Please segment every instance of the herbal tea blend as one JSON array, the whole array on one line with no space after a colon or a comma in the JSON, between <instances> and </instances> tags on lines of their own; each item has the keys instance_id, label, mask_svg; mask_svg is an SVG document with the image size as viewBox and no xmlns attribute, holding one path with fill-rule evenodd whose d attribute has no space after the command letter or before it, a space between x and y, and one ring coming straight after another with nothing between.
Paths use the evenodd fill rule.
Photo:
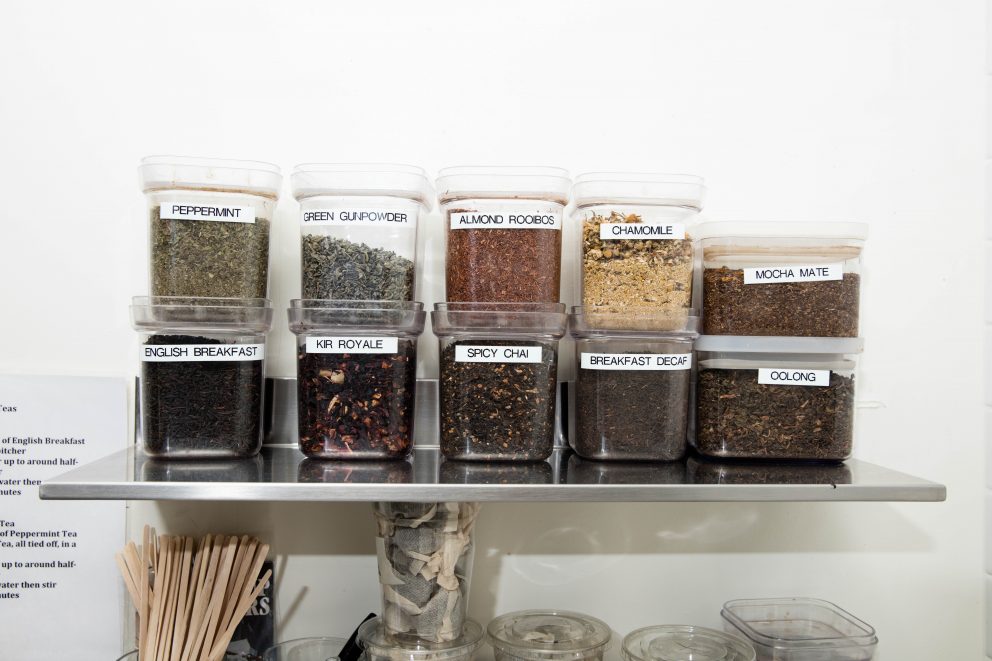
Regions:
<instances>
[{"instance_id":1,"label":"herbal tea blend","mask_svg":"<svg viewBox=\"0 0 992 661\"><path fill-rule=\"evenodd\" d=\"M366 245L324 234L311 233L302 236L302 277L303 299L378 300L409 301L413 299L415 274L414 262L386 249L370 247Z\"/></svg>"}]
</instances>

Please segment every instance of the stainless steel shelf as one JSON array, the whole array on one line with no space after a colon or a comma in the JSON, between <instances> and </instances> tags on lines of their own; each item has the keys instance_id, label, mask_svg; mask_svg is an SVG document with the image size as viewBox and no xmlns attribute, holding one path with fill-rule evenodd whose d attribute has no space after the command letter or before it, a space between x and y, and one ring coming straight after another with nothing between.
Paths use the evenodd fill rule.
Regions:
<instances>
[{"instance_id":1,"label":"stainless steel shelf","mask_svg":"<svg viewBox=\"0 0 992 661\"><path fill-rule=\"evenodd\" d=\"M371 463L323 461L305 458L294 445L268 445L256 459L233 461L168 461L151 458L134 449L124 450L45 482L40 487L41 499L66 499L278 501L544 501L615 502L840 501L944 501L947 489L941 485L855 459L840 465L802 465L710 462L693 458L672 464L623 464L584 461L567 451L557 450L549 462L529 464L445 462L436 448L416 448L408 461Z\"/></svg>"}]
</instances>

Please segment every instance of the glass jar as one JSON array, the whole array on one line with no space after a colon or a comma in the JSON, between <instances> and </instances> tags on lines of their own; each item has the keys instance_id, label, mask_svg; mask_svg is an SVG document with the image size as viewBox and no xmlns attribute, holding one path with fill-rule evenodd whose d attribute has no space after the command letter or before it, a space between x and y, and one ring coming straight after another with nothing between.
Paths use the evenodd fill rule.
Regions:
<instances>
[{"instance_id":1,"label":"glass jar","mask_svg":"<svg viewBox=\"0 0 992 661\"><path fill-rule=\"evenodd\" d=\"M856 359L863 346L861 338L747 337L703 335L696 342L698 365L696 396L695 447L702 455L725 458L840 461L849 457L852 450L855 397L855 377Z\"/></svg>"},{"instance_id":2,"label":"glass jar","mask_svg":"<svg viewBox=\"0 0 992 661\"><path fill-rule=\"evenodd\" d=\"M672 331L606 330L598 321L607 315L587 314L583 308L575 307L571 319L571 333L576 341L577 370L575 382L574 423L569 439L571 446L583 458L597 460L641 460L672 461L680 459L686 451L693 348L693 340L697 337L698 317L687 316L681 329Z\"/></svg>"},{"instance_id":3,"label":"glass jar","mask_svg":"<svg viewBox=\"0 0 992 661\"><path fill-rule=\"evenodd\" d=\"M367 625L375 630L381 630L396 641L408 644L425 643L434 644L451 643L463 637L472 624L466 617L474 554L474 526L480 507L478 503L424 503L374 502L374 514L378 532L376 543L382 600L382 616L376 621L382 625Z\"/></svg>"},{"instance_id":4,"label":"glass jar","mask_svg":"<svg viewBox=\"0 0 992 661\"><path fill-rule=\"evenodd\" d=\"M860 223L807 223L791 222L741 223L722 222L701 224L704 333L710 335L846 337L858 337L861 257L868 226Z\"/></svg>"},{"instance_id":5,"label":"glass jar","mask_svg":"<svg viewBox=\"0 0 992 661\"><path fill-rule=\"evenodd\" d=\"M659 625L638 629L625 636L622 645L622 659L626 661L755 661L755 651L750 643L738 635L719 631L703 627L687 625Z\"/></svg>"},{"instance_id":6,"label":"glass jar","mask_svg":"<svg viewBox=\"0 0 992 661\"><path fill-rule=\"evenodd\" d=\"M693 298L694 246L697 216L702 206L705 188L702 178L692 175L618 172L614 173L590 173L577 176L572 191L572 221L576 226L579 265L581 306L605 316L596 317L597 322L626 328L630 317L653 317L659 321L692 307ZM674 317L675 327L680 323L679 317Z\"/></svg>"},{"instance_id":7,"label":"glass jar","mask_svg":"<svg viewBox=\"0 0 992 661\"><path fill-rule=\"evenodd\" d=\"M263 411L265 336L271 325L272 310L267 299L211 299L176 297L135 297L131 309L132 323L141 336L140 428L145 454L171 458L250 457L258 453L263 439L262 415Z\"/></svg>"},{"instance_id":8,"label":"glass jar","mask_svg":"<svg viewBox=\"0 0 992 661\"><path fill-rule=\"evenodd\" d=\"M378 300L410 301L414 299L416 276L417 229L420 213L431 210L434 194L424 171L416 166L371 163L367 164L305 164L296 166L291 178L293 194L300 203L302 298L309 299Z\"/></svg>"},{"instance_id":9,"label":"glass jar","mask_svg":"<svg viewBox=\"0 0 992 661\"><path fill-rule=\"evenodd\" d=\"M434 333L440 340L439 374L440 444L442 452L448 459L540 461L549 458L554 447L558 343L565 331L566 317L563 304L543 303L515 303L493 304L471 303L437 303L432 317Z\"/></svg>"},{"instance_id":10,"label":"glass jar","mask_svg":"<svg viewBox=\"0 0 992 661\"><path fill-rule=\"evenodd\" d=\"M487 640L493 647L496 661L602 661L612 637L612 632L609 626L599 619L577 612L553 610L526 610L504 614L491 621L487 628Z\"/></svg>"},{"instance_id":11,"label":"glass jar","mask_svg":"<svg viewBox=\"0 0 992 661\"><path fill-rule=\"evenodd\" d=\"M446 300L462 302L558 302L560 298L562 215L567 202L570 180L566 170L550 167L449 167L440 171L436 182L445 231L446 251L445 269Z\"/></svg>"},{"instance_id":12,"label":"glass jar","mask_svg":"<svg viewBox=\"0 0 992 661\"><path fill-rule=\"evenodd\" d=\"M149 210L149 228L150 292L154 296L220 297L225 298L263 298L267 296L270 225L282 181L278 166L261 162L166 156L151 156L142 159L139 171Z\"/></svg>"},{"instance_id":13,"label":"glass jar","mask_svg":"<svg viewBox=\"0 0 992 661\"><path fill-rule=\"evenodd\" d=\"M416 342L424 326L425 316L422 303L391 301L358 301L293 299L288 312L290 328L297 337L297 371L299 442L301 451L308 457L352 460L405 458L412 446L416 377Z\"/></svg>"}]
</instances>

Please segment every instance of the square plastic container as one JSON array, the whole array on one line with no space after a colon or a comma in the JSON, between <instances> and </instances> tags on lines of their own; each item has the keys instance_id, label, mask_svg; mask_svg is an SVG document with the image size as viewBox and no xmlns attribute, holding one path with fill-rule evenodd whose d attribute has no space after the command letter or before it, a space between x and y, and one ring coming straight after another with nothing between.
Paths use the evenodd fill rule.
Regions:
<instances>
[{"instance_id":1,"label":"square plastic container","mask_svg":"<svg viewBox=\"0 0 992 661\"><path fill-rule=\"evenodd\" d=\"M829 602L816 599L796 598L737 600L727 602L721 612L726 630L745 636L756 649L758 661L870 661L873 657L878 641L875 631L871 626Z\"/></svg>"},{"instance_id":2,"label":"square plastic container","mask_svg":"<svg viewBox=\"0 0 992 661\"><path fill-rule=\"evenodd\" d=\"M725 458L840 461L849 457L852 450L855 395L856 358L864 346L861 338L749 337L703 335L696 340L698 366L696 392L695 447L703 455Z\"/></svg>"},{"instance_id":3,"label":"square plastic container","mask_svg":"<svg viewBox=\"0 0 992 661\"><path fill-rule=\"evenodd\" d=\"M139 171L149 213L149 260L150 292L154 296L218 297L229 298L262 298L267 297L270 225L282 181L279 167L263 162L168 156L151 156L142 159Z\"/></svg>"},{"instance_id":4,"label":"square plastic container","mask_svg":"<svg viewBox=\"0 0 992 661\"><path fill-rule=\"evenodd\" d=\"M634 316L656 316L692 308L695 232L697 215L702 206L705 189L702 178L692 175L620 172L616 173L590 173L577 176L572 191L573 210L570 218L576 226L580 280L581 304L589 311L616 313L598 318L601 323L627 327L627 318Z\"/></svg>"},{"instance_id":5,"label":"square plastic container","mask_svg":"<svg viewBox=\"0 0 992 661\"><path fill-rule=\"evenodd\" d=\"M176 297L135 297L131 307L132 323L141 336L140 427L144 450L147 455L173 458L248 457L258 454L263 438L262 415L263 411L265 336L271 325L272 309L266 299L204 299Z\"/></svg>"},{"instance_id":6,"label":"square plastic container","mask_svg":"<svg viewBox=\"0 0 992 661\"><path fill-rule=\"evenodd\" d=\"M299 442L301 451L309 457L326 459L373 460L405 458L412 446L416 378L416 345L426 317L421 302L316 300L293 299L288 310L290 330L297 336L297 370Z\"/></svg>"},{"instance_id":7,"label":"square plastic container","mask_svg":"<svg viewBox=\"0 0 992 661\"><path fill-rule=\"evenodd\" d=\"M688 315L681 330L664 332L637 330L603 330L597 322L603 315L587 315L583 308L576 307L570 319L572 335L576 342L577 370L574 389L574 423L569 438L572 448L583 458L596 460L643 461L672 461L680 459L686 451L693 350L693 340L697 337L698 317Z\"/></svg>"},{"instance_id":8,"label":"square plastic container","mask_svg":"<svg viewBox=\"0 0 992 661\"><path fill-rule=\"evenodd\" d=\"M440 451L449 459L538 461L549 458L554 445L557 384L558 343L566 328L565 305L550 303L437 303L432 317L434 334L439 338Z\"/></svg>"},{"instance_id":9,"label":"square plastic container","mask_svg":"<svg viewBox=\"0 0 992 661\"><path fill-rule=\"evenodd\" d=\"M413 301L417 271L416 254L419 216L432 208L434 193L424 171L415 165L373 164L305 164L296 166L291 177L293 194L300 203L302 298L307 299L384 300Z\"/></svg>"},{"instance_id":10,"label":"square plastic container","mask_svg":"<svg viewBox=\"0 0 992 661\"><path fill-rule=\"evenodd\" d=\"M612 632L609 626L601 620L581 613L559 610L526 610L507 613L496 618L487 626L487 639L493 648L496 661L602 661L612 639Z\"/></svg>"},{"instance_id":11,"label":"square plastic container","mask_svg":"<svg viewBox=\"0 0 992 661\"><path fill-rule=\"evenodd\" d=\"M550 167L469 167L448 167L440 171L436 182L445 231L446 256L445 265L446 300L461 302L558 302L560 298L562 219L571 181L566 170Z\"/></svg>"},{"instance_id":12,"label":"square plastic container","mask_svg":"<svg viewBox=\"0 0 992 661\"><path fill-rule=\"evenodd\" d=\"M703 332L708 335L858 337L860 303L861 257L868 226L860 223L808 223L790 222L742 223L720 222L700 225L703 272Z\"/></svg>"}]
</instances>

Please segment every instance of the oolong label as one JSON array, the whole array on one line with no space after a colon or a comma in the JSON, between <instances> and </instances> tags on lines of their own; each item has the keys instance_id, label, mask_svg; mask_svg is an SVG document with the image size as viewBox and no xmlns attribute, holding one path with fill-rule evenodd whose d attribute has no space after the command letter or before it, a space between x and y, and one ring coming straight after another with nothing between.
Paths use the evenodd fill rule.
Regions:
<instances>
[{"instance_id":1,"label":"oolong label","mask_svg":"<svg viewBox=\"0 0 992 661\"><path fill-rule=\"evenodd\" d=\"M580 369L595 370L650 370L654 371L665 370L690 370L692 365L692 353L670 354L615 354L582 352L580 356Z\"/></svg>"},{"instance_id":2,"label":"oolong label","mask_svg":"<svg viewBox=\"0 0 992 661\"><path fill-rule=\"evenodd\" d=\"M599 227L601 240L623 240L627 239L638 240L684 240L686 236L685 225L676 223L650 222L626 223L602 223Z\"/></svg>"},{"instance_id":3,"label":"oolong label","mask_svg":"<svg viewBox=\"0 0 992 661\"><path fill-rule=\"evenodd\" d=\"M141 358L143 362L166 362L259 361L264 359L264 344L237 344L233 345L217 344L184 344L170 345L163 344L159 345L142 345L141 350Z\"/></svg>"},{"instance_id":4,"label":"oolong label","mask_svg":"<svg viewBox=\"0 0 992 661\"><path fill-rule=\"evenodd\" d=\"M323 337L307 337L305 347L307 354L394 354L398 352L398 337L361 337L339 336L325 336Z\"/></svg>"},{"instance_id":5,"label":"oolong label","mask_svg":"<svg viewBox=\"0 0 992 661\"><path fill-rule=\"evenodd\" d=\"M351 226L374 227L399 227L412 228L416 226L417 214L391 208L335 208L314 208L301 211L301 225L306 226L328 226L347 227Z\"/></svg>"},{"instance_id":6,"label":"oolong label","mask_svg":"<svg viewBox=\"0 0 992 661\"><path fill-rule=\"evenodd\" d=\"M166 220L179 220L212 221L242 223L254 223L256 219L255 209L251 206L234 206L216 205L180 201L176 202L162 202L159 217Z\"/></svg>"},{"instance_id":7,"label":"oolong label","mask_svg":"<svg viewBox=\"0 0 992 661\"><path fill-rule=\"evenodd\" d=\"M471 229L542 229L561 230L562 224L562 211L538 210L522 210L514 208L497 208L484 211L456 211L450 213L450 226L452 230Z\"/></svg>"},{"instance_id":8,"label":"oolong label","mask_svg":"<svg viewBox=\"0 0 992 661\"><path fill-rule=\"evenodd\" d=\"M758 383L764 385L816 386L830 386L830 370L806 370L791 368L758 368Z\"/></svg>"},{"instance_id":9,"label":"oolong label","mask_svg":"<svg viewBox=\"0 0 992 661\"><path fill-rule=\"evenodd\" d=\"M837 281L843 279L844 275L843 263L833 263L829 264L773 266L743 269L744 285L770 283L785 283L808 282Z\"/></svg>"},{"instance_id":10,"label":"oolong label","mask_svg":"<svg viewBox=\"0 0 992 661\"><path fill-rule=\"evenodd\" d=\"M527 363L534 364L542 362L542 350L540 346L504 346L482 345L456 345L455 362L466 363Z\"/></svg>"}]
</instances>

